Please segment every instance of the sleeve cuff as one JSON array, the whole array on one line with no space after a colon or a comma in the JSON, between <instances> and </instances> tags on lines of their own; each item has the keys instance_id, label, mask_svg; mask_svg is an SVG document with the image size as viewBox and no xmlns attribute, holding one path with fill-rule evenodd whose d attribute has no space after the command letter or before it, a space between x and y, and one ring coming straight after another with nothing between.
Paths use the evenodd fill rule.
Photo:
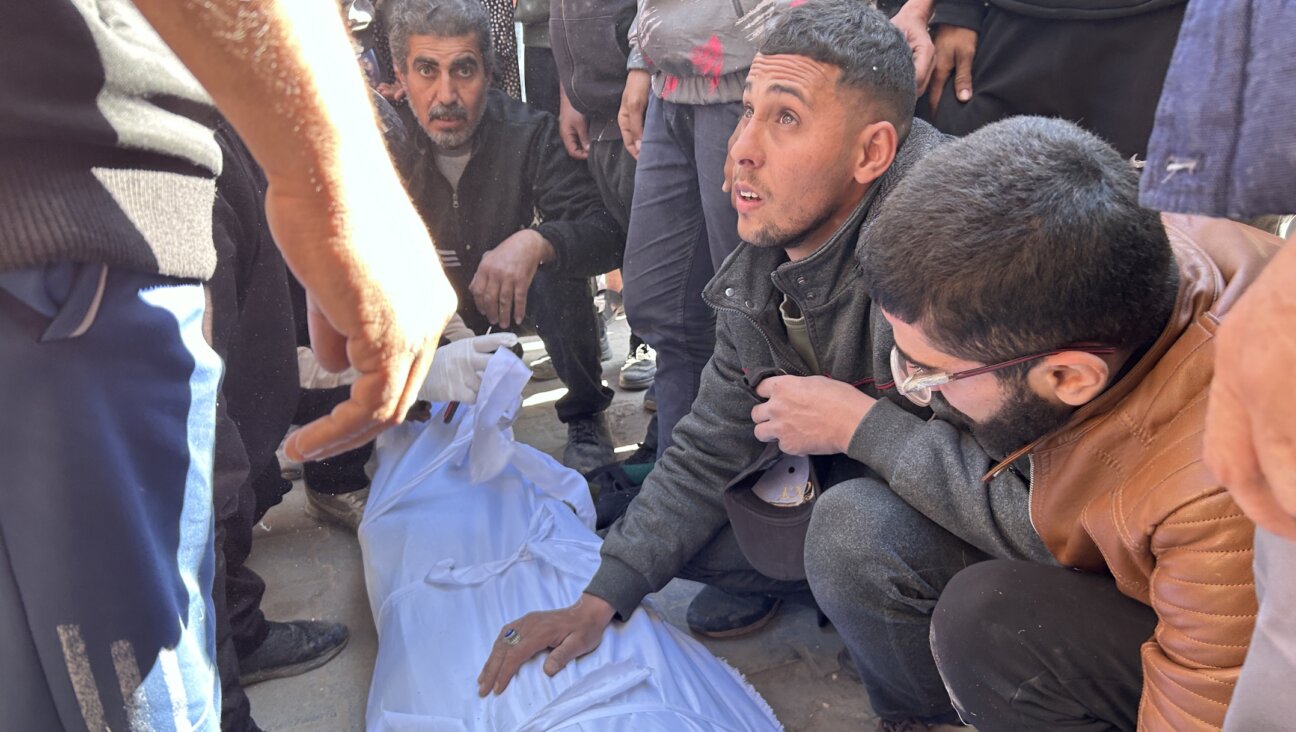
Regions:
<instances>
[{"instance_id":1,"label":"sleeve cuff","mask_svg":"<svg viewBox=\"0 0 1296 732\"><path fill-rule=\"evenodd\" d=\"M971 2L964 0L949 0L936 3L930 25L951 25L970 29L979 33L986 10L986 5L978 0Z\"/></svg>"},{"instance_id":2,"label":"sleeve cuff","mask_svg":"<svg viewBox=\"0 0 1296 732\"><path fill-rule=\"evenodd\" d=\"M546 239L554 250L555 258L551 261L543 264L542 266L552 270L561 271L568 259L568 254L566 250L567 243L561 231L561 227L552 222L535 225L534 230Z\"/></svg>"},{"instance_id":3,"label":"sleeve cuff","mask_svg":"<svg viewBox=\"0 0 1296 732\"><path fill-rule=\"evenodd\" d=\"M892 483L899 466L901 456L918 431L924 426L925 420L906 411L886 398L876 402L857 427L848 447L847 455L853 459L867 465L875 471L888 483Z\"/></svg>"},{"instance_id":4,"label":"sleeve cuff","mask_svg":"<svg viewBox=\"0 0 1296 732\"><path fill-rule=\"evenodd\" d=\"M598 569L585 590L586 593L599 597L611 604L616 612L616 619L624 621L628 619L652 590L648 581L632 568L615 558L604 555Z\"/></svg>"}]
</instances>

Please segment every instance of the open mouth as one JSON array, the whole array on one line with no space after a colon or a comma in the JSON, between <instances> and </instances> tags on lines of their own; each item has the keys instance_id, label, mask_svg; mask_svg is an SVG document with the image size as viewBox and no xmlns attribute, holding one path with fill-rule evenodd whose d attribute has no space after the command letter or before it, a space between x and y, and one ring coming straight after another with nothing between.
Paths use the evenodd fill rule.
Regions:
<instances>
[{"instance_id":1,"label":"open mouth","mask_svg":"<svg viewBox=\"0 0 1296 732\"><path fill-rule=\"evenodd\" d=\"M735 185L733 189L734 195L734 204L740 213L744 213L753 210L763 202L763 197L748 185L739 183Z\"/></svg>"}]
</instances>

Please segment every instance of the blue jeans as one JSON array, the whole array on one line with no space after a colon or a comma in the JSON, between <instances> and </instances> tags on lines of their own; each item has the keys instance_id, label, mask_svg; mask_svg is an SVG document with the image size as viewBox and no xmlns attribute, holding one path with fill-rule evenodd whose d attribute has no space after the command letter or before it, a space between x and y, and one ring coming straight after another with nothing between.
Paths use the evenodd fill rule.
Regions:
<instances>
[{"instance_id":1,"label":"blue jeans","mask_svg":"<svg viewBox=\"0 0 1296 732\"><path fill-rule=\"evenodd\" d=\"M736 212L721 188L728 141L741 115L741 104L689 105L662 101L654 96L650 98L637 170L623 269L625 307L632 330L657 351L656 391L659 426L659 456L672 444L671 433L676 423L688 412L698 391L702 369L714 351L714 314L701 298L702 290L719 265L739 244Z\"/></svg>"},{"instance_id":2,"label":"blue jeans","mask_svg":"<svg viewBox=\"0 0 1296 732\"><path fill-rule=\"evenodd\" d=\"M0 704L7 728L33 730L219 729L219 686L215 671L211 594L213 574L212 470L216 396L222 366L203 336L205 298L203 284L91 265L66 264L0 274L0 468L0 635L5 641L0 658Z\"/></svg>"}]
</instances>

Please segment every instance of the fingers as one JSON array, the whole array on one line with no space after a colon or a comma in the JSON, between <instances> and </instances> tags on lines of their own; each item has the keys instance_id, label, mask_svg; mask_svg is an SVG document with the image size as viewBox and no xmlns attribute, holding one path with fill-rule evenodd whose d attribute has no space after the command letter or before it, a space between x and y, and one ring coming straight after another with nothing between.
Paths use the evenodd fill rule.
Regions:
<instances>
[{"instance_id":1,"label":"fingers","mask_svg":"<svg viewBox=\"0 0 1296 732\"><path fill-rule=\"evenodd\" d=\"M491 653L478 679L478 694L483 697L490 693L499 694L505 691L520 667L541 651L558 644L561 640L551 643L535 622L530 622L531 614L504 628L494 643ZM505 640L505 635L510 629L518 635L517 645L512 645Z\"/></svg>"},{"instance_id":2,"label":"fingers","mask_svg":"<svg viewBox=\"0 0 1296 732\"><path fill-rule=\"evenodd\" d=\"M756 394L760 397L767 400L772 397L774 391L782 380L794 377L782 376L771 376L760 381L755 390Z\"/></svg>"},{"instance_id":3,"label":"fingers","mask_svg":"<svg viewBox=\"0 0 1296 732\"><path fill-rule=\"evenodd\" d=\"M569 156L574 159L585 160L588 158L588 142L581 133L582 130L580 126L573 124L562 125L561 135L564 146Z\"/></svg>"},{"instance_id":4,"label":"fingers","mask_svg":"<svg viewBox=\"0 0 1296 732\"><path fill-rule=\"evenodd\" d=\"M500 281L493 274L488 266L480 266L469 287L470 291L473 296L475 305L480 313L492 324L498 324L500 320Z\"/></svg>"},{"instance_id":5,"label":"fingers","mask_svg":"<svg viewBox=\"0 0 1296 732\"><path fill-rule=\"evenodd\" d=\"M933 69L930 80L928 93L931 110L934 115L939 105L943 92L944 87L953 70L953 62L952 53L939 49L935 51Z\"/></svg>"},{"instance_id":6,"label":"fingers","mask_svg":"<svg viewBox=\"0 0 1296 732\"><path fill-rule=\"evenodd\" d=\"M932 77L934 67L935 49L930 37L924 28L921 32L921 37L915 41L911 41L911 47L915 64L916 93L920 98L927 90Z\"/></svg>"},{"instance_id":7,"label":"fingers","mask_svg":"<svg viewBox=\"0 0 1296 732\"><path fill-rule=\"evenodd\" d=\"M346 350L346 337L337 331L315 304L312 297L308 294L308 326L312 348L318 361L322 367L331 372L339 372L344 370L350 365Z\"/></svg>"},{"instance_id":8,"label":"fingers","mask_svg":"<svg viewBox=\"0 0 1296 732\"><path fill-rule=\"evenodd\" d=\"M964 48L962 47L955 52L955 79L954 86L957 99L961 102L968 102L973 96L972 79L972 70L975 53L975 46Z\"/></svg>"},{"instance_id":9,"label":"fingers","mask_svg":"<svg viewBox=\"0 0 1296 732\"><path fill-rule=\"evenodd\" d=\"M517 334L510 332L503 332L474 337L470 339L471 348L475 351L482 354L492 354L501 347L510 348L518 342Z\"/></svg>"},{"instance_id":10,"label":"fingers","mask_svg":"<svg viewBox=\"0 0 1296 732\"><path fill-rule=\"evenodd\" d=\"M413 364L413 356L404 356L393 361L393 367L382 372L363 373L352 386L350 398L333 409L331 413L301 428L287 439L286 450L291 459L304 461L319 460L360 446L374 439L381 431L398 422L405 412L398 412L399 406L406 398L407 380ZM407 410L413 399L408 399Z\"/></svg>"},{"instance_id":11,"label":"fingers","mask_svg":"<svg viewBox=\"0 0 1296 732\"><path fill-rule=\"evenodd\" d=\"M580 159L587 159L588 153L590 147L590 143L587 124L576 125L577 140L580 150Z\"/></svg>"},{"instance_id":12,"label":"fingers","mask_svg":"<svg viewBox=\"0 0 1296 732\"><path fill-rule=\"evenodd\" d=\"M513 299L512 303L513 309L514 323L520 325L523 321L525 317L527 304L527 298L529 289L527 283L515 282L513 288ZM507 318L502 318L501 325L507 327L508 322Z\"/></svg>"},{"instance_id":13,"label":"fingers","mask_svg":"<svg viewBox=\"0 0 1296 732\"><path fill-rule=\"evenodd\" d=\"M549 653L543 665L543 671L550 677L554 676L564 668L573 660L588 653L597 647L601 638L597 636L591 642L579 633L571 633Z\"/></svg>"}]
</instances>

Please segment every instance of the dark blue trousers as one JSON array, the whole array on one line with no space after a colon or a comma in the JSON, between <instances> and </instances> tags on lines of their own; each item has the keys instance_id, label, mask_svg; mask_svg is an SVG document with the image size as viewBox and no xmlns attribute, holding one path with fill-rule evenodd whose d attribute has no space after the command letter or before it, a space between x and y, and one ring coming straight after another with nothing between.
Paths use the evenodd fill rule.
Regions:
<instances>
[{"instance_id":1,"label":"dark blue trousers","mask_svg":"<svg viewBox=\"0 0 1296 732\"><path fill-rule=\"evenodd\" d=\"M94 265L64 264L0 275L0 567L0 706L6 730L219 729L219 685L215 671L211 595L213 566L212 469L216 395L222 367L203 336L204 285Z\"/></svg>"}]
</instances>

